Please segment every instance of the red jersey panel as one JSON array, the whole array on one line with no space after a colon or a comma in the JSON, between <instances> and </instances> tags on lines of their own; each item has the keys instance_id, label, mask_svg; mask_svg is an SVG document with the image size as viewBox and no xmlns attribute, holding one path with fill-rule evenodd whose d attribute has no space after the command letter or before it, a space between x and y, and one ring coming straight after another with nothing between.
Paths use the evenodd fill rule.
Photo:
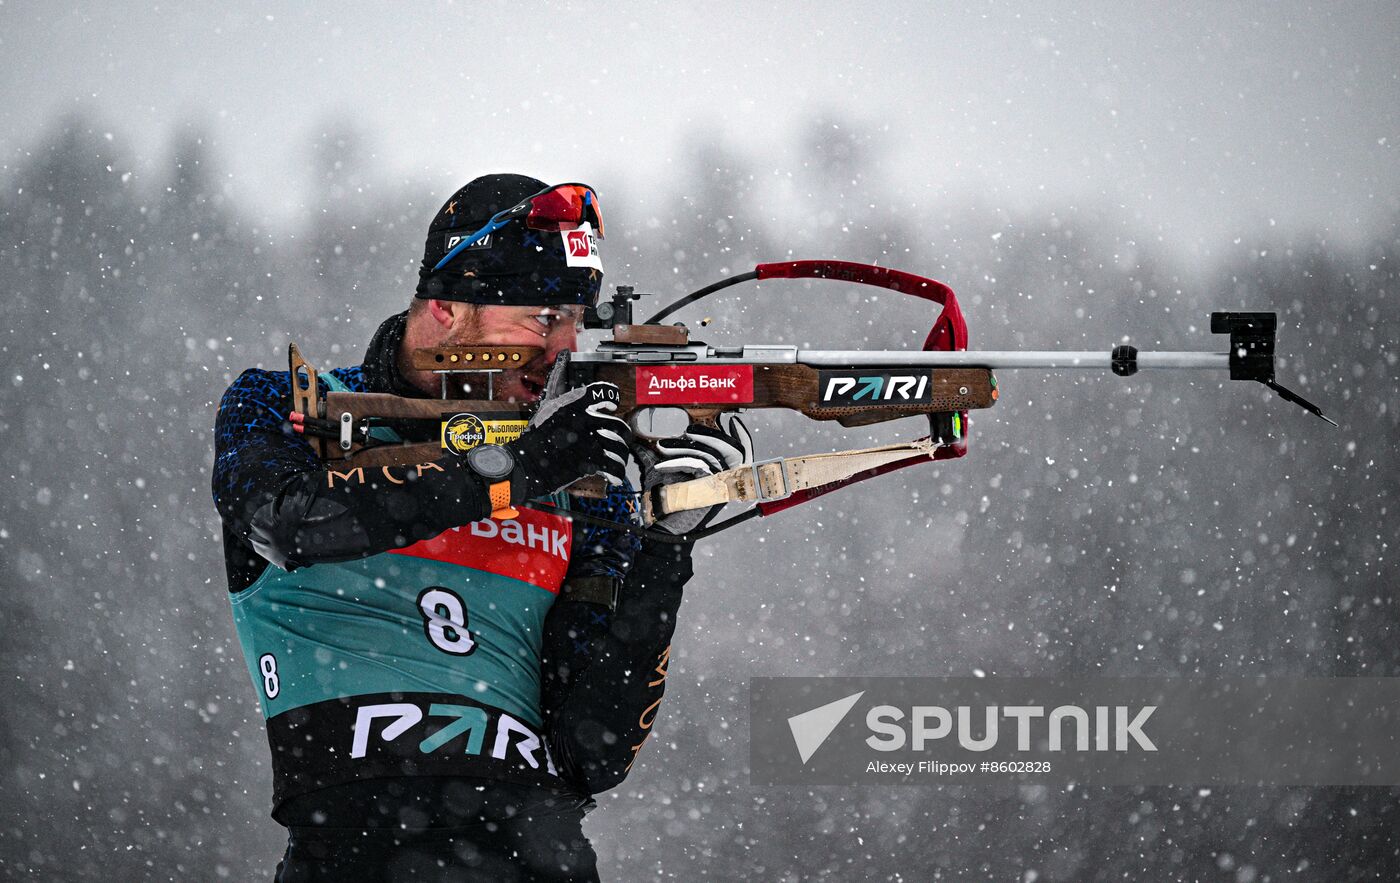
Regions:
<instances>
[{"instance_id":1,"label":"red jersey panel","mask_svg":"<svg viewBox=\"0 0 1400 883\"><path fill-rule=\"evenodd\" d=\"M557 595L568 568L572 526L569 520L560 516L531 509L520 509L517 519L505 520L486 519L450 529L437 536L391 553L441 561L523 581Z\"/></svg>"}]
</instances>

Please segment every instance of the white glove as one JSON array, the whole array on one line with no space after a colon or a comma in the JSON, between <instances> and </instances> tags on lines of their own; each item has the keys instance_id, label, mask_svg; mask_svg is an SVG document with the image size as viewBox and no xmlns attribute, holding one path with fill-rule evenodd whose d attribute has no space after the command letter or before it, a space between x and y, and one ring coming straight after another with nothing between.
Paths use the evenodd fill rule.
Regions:
<instances>
[{"instance_id":1,"label":"white glove","mask_svg":"<svg viewBox=\"0 0 1400 883\"><path fill-rule=\"evenodd\" d=\"M694 424L680 437L655 441L654 446L639 445L633 452L640 466L643 493L649 496L656 487L716 474L725 470L753 464L754 460L751 435L744 424L735 414L725 413L719 418L720 430ZM652 527L676 535L684 535L705 526L718 514L723 505L673 513L659 517Z\"/></svg>"},{"instance_id":2,"label":"white glove","mask_svg":"<svg viewBox=\"0 0 1400 883\"><path fill-rule=\"evenodd\" d=\"M610 485L622 485L632 433L626 421L616 416L621 394L613 383L596 382L571 390L564 389L568 353L560 353L546 384L543 397L525 432L515 441L504 446L514 454L525 500L555 492L586 476L601 474Z\"/></svg>"}]
</instances>

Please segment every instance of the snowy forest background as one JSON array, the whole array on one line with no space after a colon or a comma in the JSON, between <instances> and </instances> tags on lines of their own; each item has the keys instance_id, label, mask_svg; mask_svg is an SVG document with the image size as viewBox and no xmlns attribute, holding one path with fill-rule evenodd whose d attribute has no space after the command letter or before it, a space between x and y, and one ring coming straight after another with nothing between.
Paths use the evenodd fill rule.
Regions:
<instances>
[{"instance_id":1,"label":"snowy forest background","mask_svg":"<svg viewBox=\"0 0 1400 883\"><path fill-rule=\"evenodd\" d=\"M1192 261L1132 232L1133 218L1093 205L1012 214L987 201L911 205L881 172L878 139L851 121L823 118L792 134L806 162L776 175L731 142L697 136L667 192L632 192L626 180L577 171L602 192L608 213L607 282L670 296L787 255L871 261L941 278L961 295L976 348L1106 349L1127 333L1140 348L1220 349L1207 330L1210 309L1243 308L1280 312L1280 376L1341 422L1337 431L1255 387L1208 376L1001 373L1001 403L975 416L969 457L885 478L703 543L684 607L658 731L629 778L587 821L607 879L843 879L1370 879L1400 874L1400 791L1390 789L979 787L752 789L747 780L747 678L760 675L1400 676L1396 550L1400 216L1361 247L1260 229ZM251 879L269 876L286 840L272 820L266 740L226 602L218 522L208 491L215 403L226 384L247 366L281 367L291 339L320 367L357 363L376 323L408 303L428 217L457 183L492 169L468 168L445 186L377 178L370 139L348 124L328 124L316 142L315 207L295 228L258 227L221 185L221 162L194 127L175 136L162 163L135 156L120 125L75 115L53 124L0 183L0 781L0 872L46 879ZM700 336L710 341L916 349L932 317L922 305L852 287L789 283L742 289L680 319L715 318ZM833 449L868 437L765 412L751 418L762 454ZM880 429L876 439L920 434L909 422Z\"/></svg>"}]
</instances>

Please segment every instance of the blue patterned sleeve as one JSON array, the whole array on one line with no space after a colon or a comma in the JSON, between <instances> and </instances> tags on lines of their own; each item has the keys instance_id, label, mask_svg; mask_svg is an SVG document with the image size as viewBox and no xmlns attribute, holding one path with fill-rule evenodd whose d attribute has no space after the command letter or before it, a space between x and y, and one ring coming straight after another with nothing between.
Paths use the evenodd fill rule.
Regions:
<instances>
[{"instance_id":1,"label":"blue patterned sleeve","mask_svg":"<svg viewBox=\"0 0 1400 883\"><path fill-rule=\"evenodd\" d=\"M600 576L625 577L640 546L640 538L626 531L575 521L573 527L573 538L569 572L569 577ZM621 523L639 525L640 521L634 488L627 484L618 488L610 488L606 498L600 499L570 498L570 510Z\"/></svg>"},{"instance_id":2,"label":"blue patterned sleeve","mask_svg":"<svg viewBox=\"0 0 1400 883\"><path fill-rule=\"evenodd\" d=\"M224 393L216 420L216 454L212 482L214 502L230 533L285 571L322 561L341 561L364 557L433 537L445 529L485 517L491 509L484 484L455 457L440 458L429 471L385 466L386 481L357 469L358 481L346 479L337 485L306 441L292 432L287 417L291 395L287 372L245 371Z\"/></svg>"},{"instance_id":3,"label":"blue patterned sleeve","mask_svg":"<svg viewBox=\"0 0 1400 883\"><path fill-rule=\"evenodd\" d=\"M318 469L320 464L309 443L294 434L283 411L290 404L290 387L286 373L251 369L242 373L227 389L221 399L215 425L215 456L212 485L214 502L221 516L240 535L246 537L253 513L295 475Z\"/></svg>"}]
</instances>

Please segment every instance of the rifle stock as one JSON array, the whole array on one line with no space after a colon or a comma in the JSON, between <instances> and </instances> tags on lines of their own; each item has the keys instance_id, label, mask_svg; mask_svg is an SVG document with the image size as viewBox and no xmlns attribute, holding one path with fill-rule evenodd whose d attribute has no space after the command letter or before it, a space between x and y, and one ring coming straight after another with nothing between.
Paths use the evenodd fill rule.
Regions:
<instances>
[{"instance_id":1,"label":"rifle stock","mask_svg":"<svg viewBox=\"0 0 1400 883\"><path fill-rule=\"evenodd\" d=\"M684 398L684 391L668 397L666 402L649 403L638 392L639 365L628 362L573 362L575 370L582 368L577 383L599 380L615 383L621 392L623 417L631 417L652 407L672 407L686 410L693 422L714 427L719 415L727 411L780 408L799 412L812 420L836 421L845 427L862 426L913 416L991 407L996 398L996 385L991 371L983 368L925 369L912 371L896 362L880 366L850 367L844 371L870 378L905 377L928 380L918 401L875 397L873 384L863 386L872 392L863 399L839 404L824 402L820 370L805 364L756 364L744 361L700 362L670 360L646 363L646 367L702 367L706 364L752 370L752 395L727 403Z\"/></svg>"},{"instance_id":2,"label":"rifle stock","mask_svg":"<svg viewBox=\"0 0 1400 883\"><path fill-rule=\"evenodd\" d=\"M630 345L589 353L570 361L568 376L570 388L602 380L617 385L623 402L618 415L637 425L645 412L654 409L683 409L691 422L716 428L721 413L758 409L787 408L814 420L833 421L850 428L916 416L989 408L997 399L996 381L990 369L971 367L939 368L909 367L890 357L879 365L850 365L845 368L799 364L796 349L768 347L761 357L696 358L695 345L687 343L668 350L655 344ZM385 393L329 391L310 401L303 378L297 405L320 422L321 432L306 431L321 447L321 458L342 465L378 467L433 461L449 450L461 453L486 436L464 443L452 436L450 422L460 415L472 415L495 432L495 442L514 440L534 410L533 404L478 399L408 398ZM411 355L414 367L453 364L462 366L439 370L443 375L480 372L479 364L500 364L472 353L479 348L500 355L500 348L445 347L420 349ZM745 382L730 395L699 386L696 377L705 378L707 370L719 375L739 373ZM690 373L676 381L681 388L659 395L638 386L673 368ZM383 436L397 424L416 424L419 438L431 427L437 437L431 441L401 442ZM292 345L293 376L315 373ZM794 361L770 364L775 352ZM527 348L514 348L525 361L532 357Z\"/></svg>"}]
</instances>

